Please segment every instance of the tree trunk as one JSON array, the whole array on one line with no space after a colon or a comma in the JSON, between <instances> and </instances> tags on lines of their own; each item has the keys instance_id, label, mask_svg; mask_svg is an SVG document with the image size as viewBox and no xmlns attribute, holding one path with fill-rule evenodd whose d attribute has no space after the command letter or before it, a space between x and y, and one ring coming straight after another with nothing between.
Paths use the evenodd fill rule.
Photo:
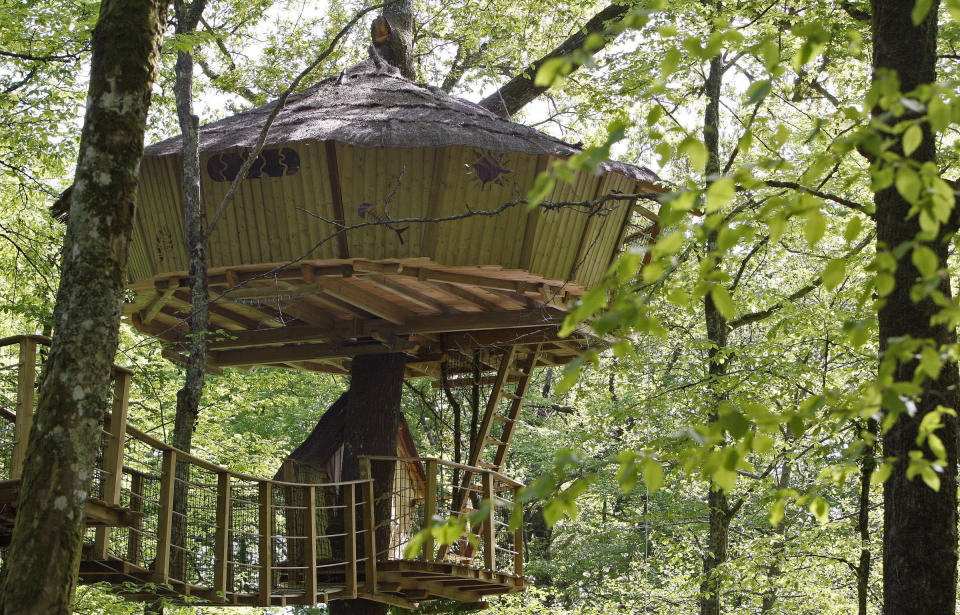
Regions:
<instances>
[{"instance_id":1,"label":"tree trunk","mask_svg":"<svg viewBox=\"0 0 960 615\"><path fill-rule=\"evenodd\" d=\"M861 462L860 493L857 526L861 544L861 551L857 568L857 591L858 615L867 615L869 579L871 570L870 532L869 525L870 503L870 489L872 476L876 467L875 452L875 445L869 438L877 435L878 428L876 420L869 418L866 423L866 428L863 437L868 442L863 451Z\"/></svg>"},{"instance_id":2,"label":"tree trunk","mask_svg":"<svg viewBox=\"0 0 960 615\"><path fill-rule=\"evenodd\" d=\"M777 536L774 546L771 562L767 568L768 581L770 586L763 596L761 606L761 614L771 613L776 605L778 598L775 582L783 573L780 562L786 547L787 531L786 519L784 517L774 529ZM793 463L788 460L783 464L777 486L779 490L789 489Z\"/></svg>"},{"instance_id":3,"label":"tree trunk","mask_svg":"<svg viewBox=\"0 0 960 615\"><path fill-rule=\"evenodd\" d=\"M61 280L54 315L54 333L28 449L19 504L0 604L3 614L31 613L66 614L71 612L84 530L84 516L105 409L109 408L111 367L118 343L118 330L137 185L137 172L142 155L145 125L167 6L163 0L104 0L93 35L89 90L63 255Z\"/></svg>"},{"instance_id":4,"label":"tree trunk","mask_svg":"<svg viewBox=\"0 0 960 615\"><path fill-rule=\"evenodd\" d=\"M700 615L719 615L721 608L721 598L720 594L722 583L720 568L727 558L730 521L731 517L726 494L718 487L711 485L708 494L709 531L707 552L703 560L703 576L699 609ZM726 374L726 358L723 354L727 345L728 326L726 319L716 307L709 292L704 299L705 321L707 337L711 344L708 354L708 369L712 396L710 413L708 421L712 423L718 420L717 406L724 395L718 390L719 381ZM704 140L708 154L708 161L705 169L706 183L708 187L720 172L719 157L719 101L723 67L721 57L718 55L711 59L709 72L705 84L707 102L704 118ZM717 230L713 229L708 236L706 248L707 258L715 258Z\"/></svg>"},{"instance_id":5,"label":"tree trunk","mask_svg":"<svg viewBox=\"0 0 960 615\"><path fill-rule=\"evenodd\" d=\"M207 350L207 336L209 304L206 250L202 214L198 133L199 119L193 112L193 82L194 68L193 57L189 51L179 50L177 54L174 89L179 125L182 135L182 188L185 232L184 241L188 256L191 311L189 317L189 346L183 387L177 392L177 402L171 444L184 452L190 452L204 386ZM188 498L189 464L179 463L177 469L178 481L174 496L175 522L172 529L171 544L182 547L185 543L186 502ZM181 0L175 0L176 34L187 34L195 30L207 0L195 0L188 6ZM170 573L173 578L185 580L185 551L175 548L171 554Z\"/></svg>"},{"instance_id":6,"label":"tree trunk","mask_svg":"<svg viewBox=\"0 0 960 615\"><path fill-rule=\"evenodd\" d=\"M948 461L939 476L940 488L936 492L919 480L908 480L905 473L909 452L917 447L916 438L922 418L940 405L957 409L957 364L948 361L935 379L925 380L922 393L915 398L916 413L901 413L896 422L883 436L883 456L897 459L897 465L884 486L884 532L883 565L884 614L954 615L956 600L957 534L957 419L944 415L945 426L936 432L944 444ZM899 76L901 92L907 93L921 85L935 81L938 1L934 0L925 19L916 28L910 19L915 0L873 0L872 13L874 82L886 79L890 70ZM933 341L937 349L956 342L954 333L944 325L931 325L931 318L941 310L929 296L914 302L909 291L920 276L910 257L900 259L895 275L895 287L879 308L879 343L881 355L900 337ZM911 206L893 186L875 193L878 252L892 250L905 243L914 242L920 230L917 215L911 215ZM920 163L935 160L935 142L925 122L922 144L909 157ZM945 271L949 230L942 228L935 239L924 244L937 255L941 271ZM895 381L912 381L917 364L907 360L899 364L892 376ZM939 288L948 303L952 298L947 276L943 276ZM923 451L929 460L933 457L928 449ZM910 117L904 116L887 121L901 121Z\"/></svg>"},{"instance_id":7,"label":"tree trunk","mask_svg":"<svg viewBox=\"0 0 960 615\"><path fill-rule=\"evenodd\" d=\"M364 355L355 357L352 362L350 388L347 394L347 414L350 418L345 424L343 436L343 450L342 481L360 478L361 470L358 457L362 455L395 456L397 451L397 432L399 427L401 394L406 358L401 353L379 355ZM378 520L390 518L391 509L390 495L393 489L394 466L387 463L376 463L371 466L376 502L375 513ZM331 614L384 615L387 609L385 604L360 599L330 603ZM376 532L377 550L387 549L390 539L390 529L388 524Z\"/></svg>"},{"instance_id":8,"label":"tree trunk","mask_svg":"<svg viewBox=\"0 0 960 615\"><path fill-rule=\"evenodd\" d=\"M374 43L383 58L392 65L400 69L401 74L408 79L415 79L416 75L414 67L412 46L413 42L413 29L414 17L412 0L397 0L384 7L382 14L373 24L373 35Z\"/></svg>"}]
</instances>

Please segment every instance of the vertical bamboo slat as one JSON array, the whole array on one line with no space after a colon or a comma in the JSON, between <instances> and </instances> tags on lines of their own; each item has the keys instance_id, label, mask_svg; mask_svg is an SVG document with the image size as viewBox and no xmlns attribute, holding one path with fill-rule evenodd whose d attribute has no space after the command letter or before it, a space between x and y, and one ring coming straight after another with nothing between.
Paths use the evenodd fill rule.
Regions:
<instances>
[{"instance_id":1,"label":"vertical bamboo slat","mask_svg":"<svg viewBox=\"0 0 960 615\"><path fill-rule=\"evenodd\" d=\"M522 577L524 564L523 541L523 522L514 530L513 550L515 551L514 556L514 574ZM513 490L513 501L515 506L519 506L519 488L515 487Z\"/></svg>"},{"instance_id":2,"label":"vertical bamboo slat","mask_svg":"<svg viewBox=\"0 0 960 615\"><path fill-rule=\"evenodd\" d=\"M174 488L177 459L177 452L171 449L163 451L157 533L157 551L154 576L159 584L167 583L169 579L169 573L173 511Z\"/></svg>"},{"instance_id":3,"label":"vertical bamboo slat","mask_svg":"<svg viewBox=\"0 0 960 615\"><path fill-rule=\"evenodd\" d=\"M437 511L437 472L438 468L436 459L429 459L426 464L426 488L424 504L424 523L426 528L429 528ZM426 561L433 561L435 558L435 547L433 534L429 533L426 538L422 558Z\"/></svg>"},{"instance_id":4,"label":"vertical bamboo slat","mask_svg":"<svg viewBox=\"0 0 960 615\"><path fill-rule=\"evenodd\" d=\"M489 511L482 527L483 539L485 544L484 553L484 565L487 570L496 570L495 511L496 503L494 497L493 475L489 472L483 472L482 479L483 497L485 501L489 502Z\"/></svg>"},{"instance_id":5,"label":"vertical bamboo slat","mask_svg":"<svg viewBox=\"0 0 960 615\"><path fill-rule=\"evenodd\" d=\"M272 557L272 538L271 534L272 528L272 490L270 481L261 481L259 485L259 561L260 565L259 586L259 595L258 604L262 606L269 606L272 586L271 579Z\"/></svg>"},{"instance_id":6,"label":"vertical bamboo slat","mask_svg":"<svg viewBox=\"0 0 960 615\"><path fill-rule=\"evenodd\" d=\"M12 455L11 466L11 479L17 480L22 477L30 430L32 426L34 403L34 390L36 374L36 356L37 344L35 340L30 338L25 338L20 341L19 355L16 415L14 433L15 442Z\"/></svg>"},{"instance_id":7,"label":"vertical bamboo slat","mask_svg":"<svg viewBox=\"0 0 960 615\"><path fill-rule=\"evenodd\" d=\"M231 478L229 472L219 472L218 476L215 544L214 549L215 564L214 573L214 591L224 596L233 589L228 584L229 551L230 529L232 515L231 510L232 506L231 497Z\"/></svg>"},{"instance_id":8,"label":"vertical bamboo slat","mask_svg":"<svg viewBox=\"0 0 960 615\"><path fill-rule=\"evenodd\" d=\"M346 592L349 597L357 598L357 556L356 541L357 537L356 528L356 488L354 484L344 486L344 503L345 543L346 574L345 578Z\"/></svg>"},{"instance_id":9,"label":"vertical bamboo slat","mask_svg":"<svg viewBox=\"0 0 960 615\"><path fill-rule=\"evenodd\" d=\"M304 587L305 594L311 604L315 604L317 592L317 530L316 517L317 513L316 498L316 488L312 486L305 487L307 508L306 513L305 534L306 538L305 551L306 556L305 561L306 570L305 574Z\"/></svg>"}]
</instances>

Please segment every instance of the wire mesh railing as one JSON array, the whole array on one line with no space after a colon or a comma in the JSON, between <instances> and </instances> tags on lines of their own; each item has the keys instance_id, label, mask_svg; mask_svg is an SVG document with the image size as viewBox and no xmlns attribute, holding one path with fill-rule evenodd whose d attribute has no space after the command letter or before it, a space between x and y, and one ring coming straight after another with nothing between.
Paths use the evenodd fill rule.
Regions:
<instances>
[{"instance_id":1,"label":"wire mesh railing","mask_svg":"<svg viewBox=\"0 0 960 615\"><path fill-rule=\"evenodd\" d=\"M378 504L390 501L389 515L377 517L377 543L380 547L378 558L387 560L408 559L408 547L413 544L419 560L459 564L492 571L523 576L522 528L511 528L511 519L521 484L494 471L431 458L362 457L370 466L370 472L375 477L390 476L384 467L392 467L391 489L379 488L376 497ZM443 526L444 530L438 533L446 539L438 541L434 531L422 531Z\"/></svg>"},{"instance_id":2,"label":"wire mesh railing","mask_svg":"<svg viewBox=\"0 0 960 615\"><path fill-rule=\"evenodd\" d=\"M112 409L105 411L87 517L85 560L96 564L87 569L92 579L112 581L128 599L150 600L154 595L187 595L220 603L257 605L312 604L327 599L377 595L377 561L407 560L408 547L418 534L425 543L419 559L522 575L521 533L508 523L521 484L490 470L435 459L388 457L361 457L362 480L329 483L318 468L294 466L289 460L273 480L237 473L178 450L125 422L132 371L115 367ZM0 339L0 480L17 481L21 476L37 390L37 348L50 341L37 335ZM447 544L439 544L428 530L442 517L463 521L462 530ZM127 581L141 582L136 592L123 585Z\"/></svg>"}]
</instances>

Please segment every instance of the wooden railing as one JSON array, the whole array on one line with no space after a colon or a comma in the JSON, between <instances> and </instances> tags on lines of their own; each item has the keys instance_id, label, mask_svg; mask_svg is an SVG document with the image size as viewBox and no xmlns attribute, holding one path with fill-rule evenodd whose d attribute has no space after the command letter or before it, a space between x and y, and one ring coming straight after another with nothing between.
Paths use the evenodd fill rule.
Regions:
<instances>
[{"instance_id":1,"label":"wooden railing","mask_svg":"<svg viewBox=\"0 0 960 615\"><path fill-rule=\"evenodd\" d=\"M483 520L470 526L452 546L438 547L430 537L418 559L446 562L521 576L523 572L522 532L508 529L509 515L521 484L492 471L430 458L361 457L362 480L329 483L267 479L235 472L179 450L126 423L132 371L115 366L112 408L105 415L88 512L87 542L81 569L81 581L110 581L126 598L152 600L158 595L193 596L220 603L252 605L314 604L335 598L384 597L378 591L377 561L404 559L406 544L433 517L469 515L486 500L494 503ZM19 486L35 404L38 348L50 343L48 338L29 335L0 339L0 483ZM374 479L384 463L393 467L393 488L375 490ZM476 477L466 489L460 486L465 473ZM122 584L127 581L140 582L138 590ZM465 506L457 506L457 498L467 498Z\"/></svg>"},{"instance_id":2,"label":"wooden railing","mask_svg":"<svg viewBox=\"0 0 960 615\"><path fill-rule=\"evenodd\" d=\"M522 484L495 471L432 458L361 456L361 464L370 464L373 477L379 475L377 465L388 464L393 466L393 488L379 497L392 499L391 513L387 519L378 519L377 530L389 527L389 541L379 540L378 560L406 559L408 543L422 530L451 518L461 519L465 529L452 544L438 545L431 532L426 537L416 558L425 561L450 562L518 576L523 576L523 540L522 527L510 529L510 519ZM465 475L470 477L466 484L462 481ZM478 519L478 511L487 511Z\"/></svg>"}]
</instances>

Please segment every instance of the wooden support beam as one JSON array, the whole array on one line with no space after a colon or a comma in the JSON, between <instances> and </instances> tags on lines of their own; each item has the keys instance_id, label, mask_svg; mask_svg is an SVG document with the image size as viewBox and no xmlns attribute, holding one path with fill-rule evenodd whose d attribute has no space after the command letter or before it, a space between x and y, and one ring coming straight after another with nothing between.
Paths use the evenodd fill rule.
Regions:
<instances>
[{"instance_id":1,"label":"wooden support beam","mask_svg":"<svg viewBox=\"0 0 960 615\"><path fill-rule=\"evenodd\" d=\"M214 581L213 590L217 595L222 595L224 600L232 588L228 582L230 530L232 515L232 500L231 477L228 471L218 472L216 519L214 554Z\"/></svg>"},{"instance_id":2,"label":"wooden support beam","mask_svg":"<svg viewBox=\"0 0 960 615\"><path fill-rule=\"evenodd\" d=\"M492 312L502 311L506 308L495 302L487 299L467 287L451 283L446 283L442 284L437 284L436 287L443 292L466 301L471 304L485 311Z\"/></svg>"},{"instance_id":3,"label":"wooden support beam","mask_svg":"<svg viewBox=\"0 0 960 615\"><path fill-rule=\"evenodd\" d=\"M106 421L105 430L108 436L102 457L102 466L103 472L102 483L103 501L110 506L119 506L120 501L124 445L131 375L127 370L116 370L114 374L114 395L112 409ZM101 527L96 529L94 544L94 555L96 559L105 560L109 549L110 528Z\"/></svg>"},{"instance_id":4,"label":"wooden support beam","mask_svg":"<svg viewBox=\"0 0 960 615\"><path fill-rule=\"evenodd\" d=\"M170 580L169 569L171 550L171 538L174 492L177 461L177 451L173 449L164 450L161 473L161 481L158 507L157 542L157 552L155 561L154 578L158 584L165 584Z\"/></svg>"},{"instance_id":5,"label":"wooden support beam","mask_svg":"<svg viewBox=\"0 0 960 615\"><path fill-rule=\"evenodd\" d=\"M345 551L346 566L345 581L345 592L348 597L357 598L357 542L356 519L357 510L356 487L353 483L343 486L344 492Z\"/></svg>"},{"instance_id":6,"label":"wooden support beam","mask_svg":"<svg viewBox=\"0 0 960 615\"><path fill-rule=\"evenodd\" d=\"M316 488L312 485L304 488L307 495L305 527L306 540L305 551L306 557L304 562L306 567L304 589L306 596L309 600L311 605L316 604L317 588L317 519ZM354 579L354 590L355 588L355 577Z\"/></svg>"},{"instance_id":7,"label":"wooden support beam","mask_svg":"<svg viewBox=\"0 0 960 615\"><path fill-rule=\"evenodd\" d=\"M279 347L251 348L213 352L209 353L210 360L214 365L222 367L249 365L284 363L333 358L350 358L358 355L392 353L414 353L419 348L419 344L403 341L394 344L374 343L348 344L302 344Z\"/></svg>"},{"instance_id":8,"label":"wooden support beam","mask_svg":"<svg viewBox=\"0 0 960 615\"><path fill-rule=\"evenodd\" d=\"M515 551L514 558L514 567L513 574L521 577L523 576L524 560L523 523L520 523L514 531L513 550ZM520 506L519 491L520 487L513 487L513 500L514 506Z\"/></svg>"},{"instance_id":9,"label":"wooden support beam","mask_svg":"<svg viewBox=\"0 0 960 615\"><path fill-rule=\"evenodd\" d=\"M369 459L361 460L361 468L363 469L362 461L366 461L366 475L367 481L362 484L364 499L363 511L364 527L365 582L365 593L377 593L377 577L376 529L374 489L373 481L370 477L369 464Z\"/></svg>"},{"instance_id":10,"label":"wooden support beam","mask_svg":"<svg viewBox=\"0 0 960 615\"><path fill-rule=\"evenodd\" d=\"M438 464L436 459L429 459L426 463L426 484L424 504L424 522L429 527L433 522L434 517L437 513L437 486ZM426 561L433 561L435 558L435 541L431 532L426 537L422 559Z\"/></svg>"},{"instance_id":11,"label":"wooden support beam","mask_svg":"<svg viewBox=\"0 0 960 615\"><path fill-rule=\"evenodd\" d=\"M493 475L488 472L484 472L482 476L483 499L489 503L489 510L483 523L482 530L484 545L484 565L487 570L496 571L496 532L495 519L496 501L494 492Z\"/></svg>"},{"instance_id":12,"label":"wooden support beam","mask_svg":"<svg viewBox=\"0 0 960 615\"><path fill-rule=\"evenodd\" d=\"M261 606L271 606L270 598L272 591L272 523L273 511L271 482L262 480L259 484L259 517L258 530L259 534L258 555L260 568L259 573L259 589L257 602Z\"/></svg>"},{"instance_id":13,"label":"wooden support beam","mask_svg":"<svg viewBox=\"0 0 960 615\"><path fill-rule=\"evenodd\" d=\"M442 301L403 284L390 277L378 274L369 274L362 278L370 283L402 297L423 307L442 313L450 312L450 307Z\"/></svg>"},{"instance_id":14,"label":"wooden support beam","mask_svg":"<svg viewBox=\"0 0 960 615\"><path fill-rule=\"evenodd\" d=\"M37 346L36 339L25 337L19 342L19 352L17 382L17 402L14 432L14 444L12 456L10 478L16 480L22 477L25 459L33 420L35 392Z\"/></svg>"},{"instance_id":15,"label":"wooden support beam","mask_svg":"<svg viewBox=\"0 0 960 615\"><path fill-rule=\"evenodd\" d=\"M140 318L145 324L149 324L156 316L177 290L178 284L178 280L175 279L167 281L167 285L162 288L159 282L156 288L156 294L152 297L144 308L140 312Z\"/></svg>"},{"instance_id":16,"label":"wooden support beam","mask_svg":"<svg viewBox=\"0 0 960 615\"><path fill-rule=\"evenodd\" d=\"M332 278L323 281L324 292L332 296L397 325L401 325L414 317L414 313L398 306L388 300L346 281Z\"/></svg>"}]
</instances>

